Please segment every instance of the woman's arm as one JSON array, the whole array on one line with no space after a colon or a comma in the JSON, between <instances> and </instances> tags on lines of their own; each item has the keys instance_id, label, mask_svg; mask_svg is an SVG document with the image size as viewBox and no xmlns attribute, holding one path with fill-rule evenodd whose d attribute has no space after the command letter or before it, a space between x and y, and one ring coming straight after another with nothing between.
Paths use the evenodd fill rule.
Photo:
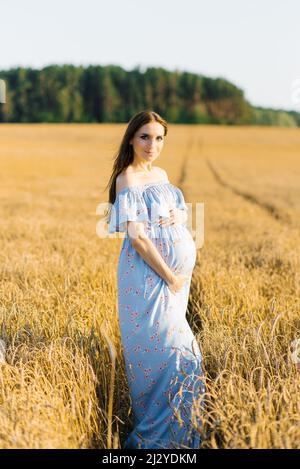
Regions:
<instances>
[{"instance_id":1,"label":"woman's arm","mask_svg":"<svg viewBox=\"0 0 300 469\"><path fill-rule=\"evenodd\" d=\"M166 263L151 240L149 239L144 230L144 226L142 222L128 221L128 233L133 247L140 255L150 266L156 273L164 279L166 283L170 284L174 283L176 277Z\"/></svg>"}]
</instances>

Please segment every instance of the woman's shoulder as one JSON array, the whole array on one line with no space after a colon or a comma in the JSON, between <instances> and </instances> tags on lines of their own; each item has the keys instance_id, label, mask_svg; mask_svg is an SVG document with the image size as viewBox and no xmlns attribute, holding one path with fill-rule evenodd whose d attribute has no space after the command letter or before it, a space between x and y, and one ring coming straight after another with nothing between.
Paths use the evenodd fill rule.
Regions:
<instances>
[{"instance_id":1,"label":"woman's shoulder","mask_svg":"<svg viewBox=\"0 0 300 469\"><path fill-rule=\"evenodd\" d=\"M132 186L136 184L136 180L133 174L133 173L125 171L124 171L118 175L116 179L116 193L120 192L122 190L127 187Z\"/></svg>"},{"instance_id":2,"label":"woman's shoulder","mask_svg":"<svg viewBox=\"0 0 300 469\"><path fill-rule=\"evenodd\" d=\"M158 173L159 174L160 174L162 178L164 178L168 179L168 175L166 171L163 169L157 166L155 167Z\"/></svg>"},{"instance_id":3,"label":"woman's shoulder","mask_svg":"<svg viewBox=\"0 0 300 469\"><path fill-rule=\"evenodd\" d=\"M139 176L134 172L130 166L129 166L118 175L116 179L116 193L118 193L122 190L128 187L133 186L139 186L143 185L143 180L141 180ZM155 171L155 178L153 179L159 179L159 178L168 180L168 177L167 172L163 169L157 166L153 167Z\"/></svg>"}]
</instances>

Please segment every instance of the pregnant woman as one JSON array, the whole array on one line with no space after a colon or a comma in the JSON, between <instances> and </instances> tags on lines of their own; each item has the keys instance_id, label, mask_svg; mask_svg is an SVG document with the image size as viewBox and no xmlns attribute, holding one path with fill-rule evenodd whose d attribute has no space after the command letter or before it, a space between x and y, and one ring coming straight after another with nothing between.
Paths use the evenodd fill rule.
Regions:
<instances>
[{"instance_id":1,"label":"pregnant woman","mask_svg":"<svg viewBox=\"0 0 300 469\"><path fill-rule=\"evenodd\" d=\"M142 111L134 116L129 122L118 152L109 184L109 194L110 210L107 219L109 233L125 232L118 265L118 314L127 376L134 416L134 426L125 443L124 448L151 449L198 448L201 443L199 433L203 408L204 379L201 365L202 357L196 340L185 317L192 274L196 258L196 245L186 225L187 209L182 192L168 180L167 173L153 164L161 152L167 132L167 122L153 111Z\"/></svg>"}]
</instances>

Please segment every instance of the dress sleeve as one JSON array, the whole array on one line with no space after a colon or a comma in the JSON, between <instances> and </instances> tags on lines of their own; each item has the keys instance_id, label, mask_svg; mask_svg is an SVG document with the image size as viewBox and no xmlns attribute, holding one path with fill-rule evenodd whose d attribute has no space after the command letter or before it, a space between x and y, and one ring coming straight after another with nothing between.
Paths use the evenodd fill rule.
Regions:
<instances>
[{"instance_id":1,"label":"dress sleeve","mask_svg":"<svg viewBox=\"0 0 300 469\"><path fill-rule=\"evenodd\" d=\"M117 195L114 203L111 208L110 218L108 225L108 233L121 232L126 232L127 228L127 221L134 221L143 222L148 220L148 212L146 204L142 194L137 188L127 188L120 191Z\"/></svg>"},{"instance_id":2,"label":"dress sleeve","mask_svg":"<svg viewBox=\"0 0 300 469\"><path fill-rule=\"evenodd\" d=\"M176 188L176 207L180 209L182 209L188 211L188 208L185 202L183 194L181 190L177 187Z\"/></svg>"}]
</instances>

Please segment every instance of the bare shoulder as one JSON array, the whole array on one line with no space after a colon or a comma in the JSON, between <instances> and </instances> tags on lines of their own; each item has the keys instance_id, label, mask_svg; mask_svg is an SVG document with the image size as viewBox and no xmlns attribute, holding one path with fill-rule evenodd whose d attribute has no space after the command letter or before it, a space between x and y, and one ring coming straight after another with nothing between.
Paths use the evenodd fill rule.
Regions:
<instances>
[{"instance_id":1,"label":"bare shoulder","mask_svg":"<svg viewBox=\"0 0 300 469\"><path fill-rule=\"evenodd\" d=\"M128 187L137 185L141 185L146 182L150 182L140 176L129 167L128 167L118 175L116 179L116 195L123 189ZM153 167L153 173L152 180L163 180L168 181L168 176L167 172L163 169L157 166Z\"/></svg>"},{"instance_id":2,"label":"bare shoulder","mask_svg":"<svg viewBox=\"0 0 300 469\"><path fill-rule=\"evenodd\" d=\"M167 172L163 169L157 166L155 166L155 170L156 169L158 174L160 174L161 178L164 179L168 180L168 176Z\"/></svg>"},{"instance_id":3,"label":"bare shoulder","mask_svg":"<svg viewBox=\"0 0 300 469\"><path fill-rule=\"evenodd\" d=\"M116 181L116 193L117 193L128 186L135 185L136 181L132 172L125 170L117 176Z\"/></svg>"}]
</instances>

